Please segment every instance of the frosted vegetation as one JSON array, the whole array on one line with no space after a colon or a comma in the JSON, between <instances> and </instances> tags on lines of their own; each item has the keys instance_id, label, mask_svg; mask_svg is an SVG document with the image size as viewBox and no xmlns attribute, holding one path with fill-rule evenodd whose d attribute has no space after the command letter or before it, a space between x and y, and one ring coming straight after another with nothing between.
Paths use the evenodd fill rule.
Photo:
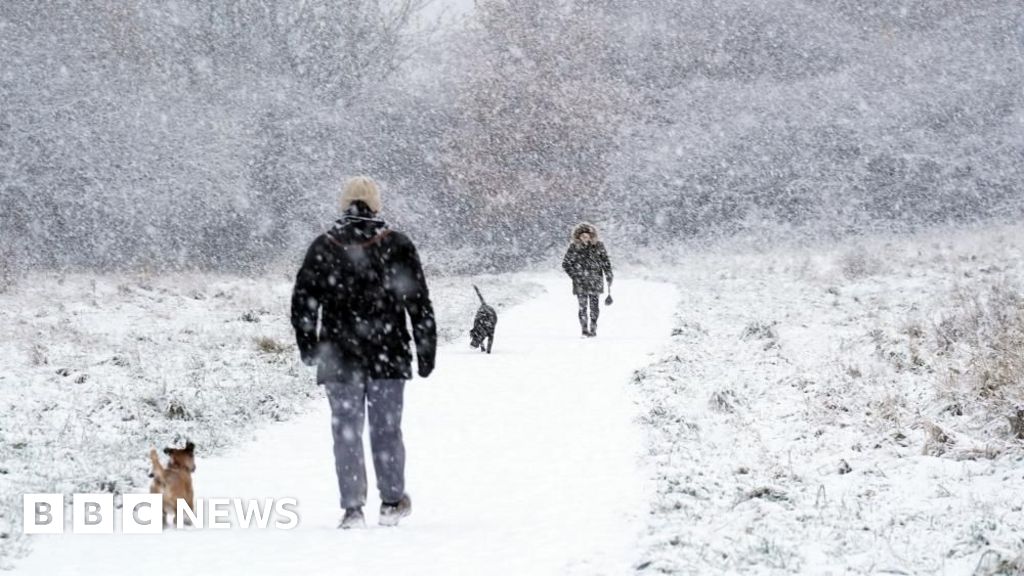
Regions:
<instances>
[{"instance_id":1,"label":"frosted vegetation","mask_svg":"<svg viewBox=\"0 0 1024 576\"><path fill-rule=\"evenodd\" d=\"M654 276L676 282L684 295L671 341L662 359L636 373L633 381L650 445L645 460L652 465L657 487L638 571L645 574L778 573L853 573L1014 575L1024 573L1024 510L1022 506L1024 441L1024 230L1019 226L984 232L878 238L850 247L684 255L689 265L671 269L646 261Z\"/></svg>"},{"instance_id":2,"label":"frosted vegetation","mask_svg":"<svg viewBox=\"0 0 1024 576\"><path fill-rule=\"evenodd\" d=\"M435 20L439 9L423 10L424 0L203 1L105 0L87 5L68 0L0 4L0 254L6 277L36 266L256 269L293 254L333 215L333 198L343 174L367 172L387 182L387 216L430 248L484 254L461 265L495 269L518 268L563 243L567 226L581 219L597 220L621 247L738 234L820 236L1020 215L1024 143L1024 13L1016 0L787 0L772 3L660 0L482 0L460 19Z\"/></svg>"},{"instance_id":3,"label":"frosted vegetation","mask_svg":"<svg viewBox=\"0 0 1024 576\"><path fill-rule=\"evenodd\" d=\"M0 339L0 569L12 566L15 558L29 549L21 530L21 494L39 492L108 492L119 494L148 489L148 448L183 445L187 439L196 443L205 458L254 435L256 427L302 414L312 401L323 401L323 390L314 384L313 372L300 363L289 319L291 275L276 274L256 280L214 274L112 275L71 274L64 277L33 275L34 290L21 285L0 297L0 322L10 335ZM542 287L525 279L507 275L433 279L431 283L442 343L465 336L478 302L470 284L479 285L499 310L537 295Z\"/></svg>"},{"instance_id":4,"label":"frosted vegetation","mask_svg":"<svg viewBox=\"0 0 1024 576\"><path fill-rule=\"evenodd\" d=\"M643 0L476 0L474 9L452 18L425 0L51 0L0 2L0 325L8 330L0 341L0 568L28 548L18 529L18 496L27 491L132 491L145 483L145 448L189 437L211 453L245 438L254 425L292 417L319 393L297 361L285 310L291 274L307 243L336 215L335 197L344 175L367 173L385 182L385 218L415 238L429 272L445 341L463 337L475 305L473 281L500 307L529 298L537 286L506 273L538 265L554 271L572 223L594 220L623 273L673 282L683 295L674 333L662 358L636 373L633 383L656 488L639 573L804 572L1011 574L1024 570L1021 461L1024 457L1024 190L1024 10L1018 0Z\"/></svg>"}]
</instances>

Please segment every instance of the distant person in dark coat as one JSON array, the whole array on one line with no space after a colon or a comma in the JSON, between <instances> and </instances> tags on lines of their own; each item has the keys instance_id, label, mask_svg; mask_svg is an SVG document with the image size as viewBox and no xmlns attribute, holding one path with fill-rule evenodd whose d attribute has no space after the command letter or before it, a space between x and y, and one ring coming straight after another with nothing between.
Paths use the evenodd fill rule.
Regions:
<instances>
[{"instance_id":1,"label":"distant person in dark coat","mask_svg":"<svg viewBox=\"0 0 1024 576\"><path fill-rule=\"evenodd\" d=\"M378 185L367 177L349 179L340 198L343 215L331 229L314 240L297 275L293 294L291 319L303 363L317 367L317 381L325 386L331 409L335 464L344 515L339 527L346 528L365 526L362 509L366 502L367 486L363 446L364 411L368 410L371 445L378 488L382 503L379 520L382 525L394 525L411 511L411 502L405 491L405 451L401 429L404 383L412 377L410 339L407 316L411 323L419 376L425 378L433 371L436 345L435 319L422 267L413 243L406 235L390 229L378 216L382 206Z\"/></svg>"},{"instance_id":2,"label":"distant person in dark coat","mask_svg":"<svg viewBox=\"0 0 1024 576\"><path fill-rule=\"evenodd\" d=\"M570 244L563 259L562 266L573 282L573 293L577 296L579 305L579 320L583 336L596 337L597 323L600 312L599 303L599 295L604 292L605 279L610 289L613 278L612 266L604 244L599 240L596 227L588 223L581 223L573 228Z\"/></svg>"}]
</instances>

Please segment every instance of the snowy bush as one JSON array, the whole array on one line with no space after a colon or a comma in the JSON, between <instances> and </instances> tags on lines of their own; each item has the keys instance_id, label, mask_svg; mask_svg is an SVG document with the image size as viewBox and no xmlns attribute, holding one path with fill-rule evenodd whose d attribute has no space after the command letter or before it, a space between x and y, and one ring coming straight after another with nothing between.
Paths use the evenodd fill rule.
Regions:
<instances>
[{"instance_id":1,"label":"snowy bush","mask_svg":"<svg viewBox=\"0 0 1024 576\"><path fill-rule=\"evenodd\" d=\"M1009 422L1008 436L1019 439L1020 421L1018 410L1024 407L1024 293L1015 286L1007 284L979 284L957 290L946 307L942 310L934 327L934 345L937 353L948 359L949 364L947 378L940 384L958 397L957 409L962 413L967 408L960 403L982 406L983 417L991 421Z\"/></svg>"},{"instance_id":2,"label":"snowy bush","mask_svg":"<svg viewBox=\"0 0 1024 576\"><path fill-rule=\"evenodd\" d=\"M972 576L1016 576L1024 573L1024 554L1017 552L993 550L988 550L981 558Z\"/></svg>"},{"instance_id":3,"label":"snowy bush","mask_svg":"<svg viewBox=\"0 0 1024 576\"><path fill-rule=\"evenodd\" d=\"M845 278L849 280L858 280L870 276L878 274L884 271L884 263L880 257L871 253L863 246L858 246L842 254L839 258L839 266Z\"/></svg>"}]
</instances>

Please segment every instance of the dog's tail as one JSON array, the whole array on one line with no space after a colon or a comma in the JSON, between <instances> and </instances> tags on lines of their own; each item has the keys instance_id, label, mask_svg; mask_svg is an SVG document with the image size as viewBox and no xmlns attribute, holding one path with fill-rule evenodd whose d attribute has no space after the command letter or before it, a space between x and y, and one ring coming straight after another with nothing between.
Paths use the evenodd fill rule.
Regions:
<instances>
[{"instance_id":1,"label":"dog's tail","mask_svg":"<svg viewBox=\"0 0 1024 576\"><path fill-rule=\"evenodd\" d=\"M156 480L160 482L163 482L165 470L161 463L157 452L155 448L151 448L150 455L152 466L151 476Z\"/></svg>"},{"instance_id":2,"label":"dog's tail","mask_svg":"<svg viewBox=\"0 0 1024 576\"><path fill-rule=\"evenodd\" d=\"M476 285L473 285L474 289L476 292L482 304L486 304L486 303L482 294L479 289Z\"/></svg>"}]
</instances>

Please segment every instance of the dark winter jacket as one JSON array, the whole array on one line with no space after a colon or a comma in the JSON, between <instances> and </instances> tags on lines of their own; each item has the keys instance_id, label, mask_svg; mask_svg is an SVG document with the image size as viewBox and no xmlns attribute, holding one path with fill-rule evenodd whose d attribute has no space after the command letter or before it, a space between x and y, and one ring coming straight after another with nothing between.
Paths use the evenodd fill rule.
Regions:
<instances>
[{"instance_id":1,"label":"dark winter jacket","mask_svg":"<svg viewBox=\"0 0 1024 576\"><path fill-rule=\"evenodd\" d=\"M417 252L411 240L402 233L388 229L383 221L349 215L337 222L332 229L314 240L297 275L293 293L291 318L303 362L318 367L317 382L348 380L355 371L373 379L411 379L411 362L410 337L406 323L406 314L410 317L420 376L426 377L434 367L436 344L436 329L433 309Z\"/></svg>"},{"instance_id":2,"label":"dark winter jacket","mask_svg":"<svg viewBox=\"0 0 1024 576\"><path fill-rule=\"evenodd\" d=\"M572 278L574 295L604 293L604 279L610 286L613 279L612 267L606 250L602 242L598 240L596 228L589 224L584 223L576 226L572 234L572 240L563 259L562 266L566 273ZM590 243L583 243L580 239L580 235L585 232L590 233L592 239Z\"/></svg>"}]
</instances>

